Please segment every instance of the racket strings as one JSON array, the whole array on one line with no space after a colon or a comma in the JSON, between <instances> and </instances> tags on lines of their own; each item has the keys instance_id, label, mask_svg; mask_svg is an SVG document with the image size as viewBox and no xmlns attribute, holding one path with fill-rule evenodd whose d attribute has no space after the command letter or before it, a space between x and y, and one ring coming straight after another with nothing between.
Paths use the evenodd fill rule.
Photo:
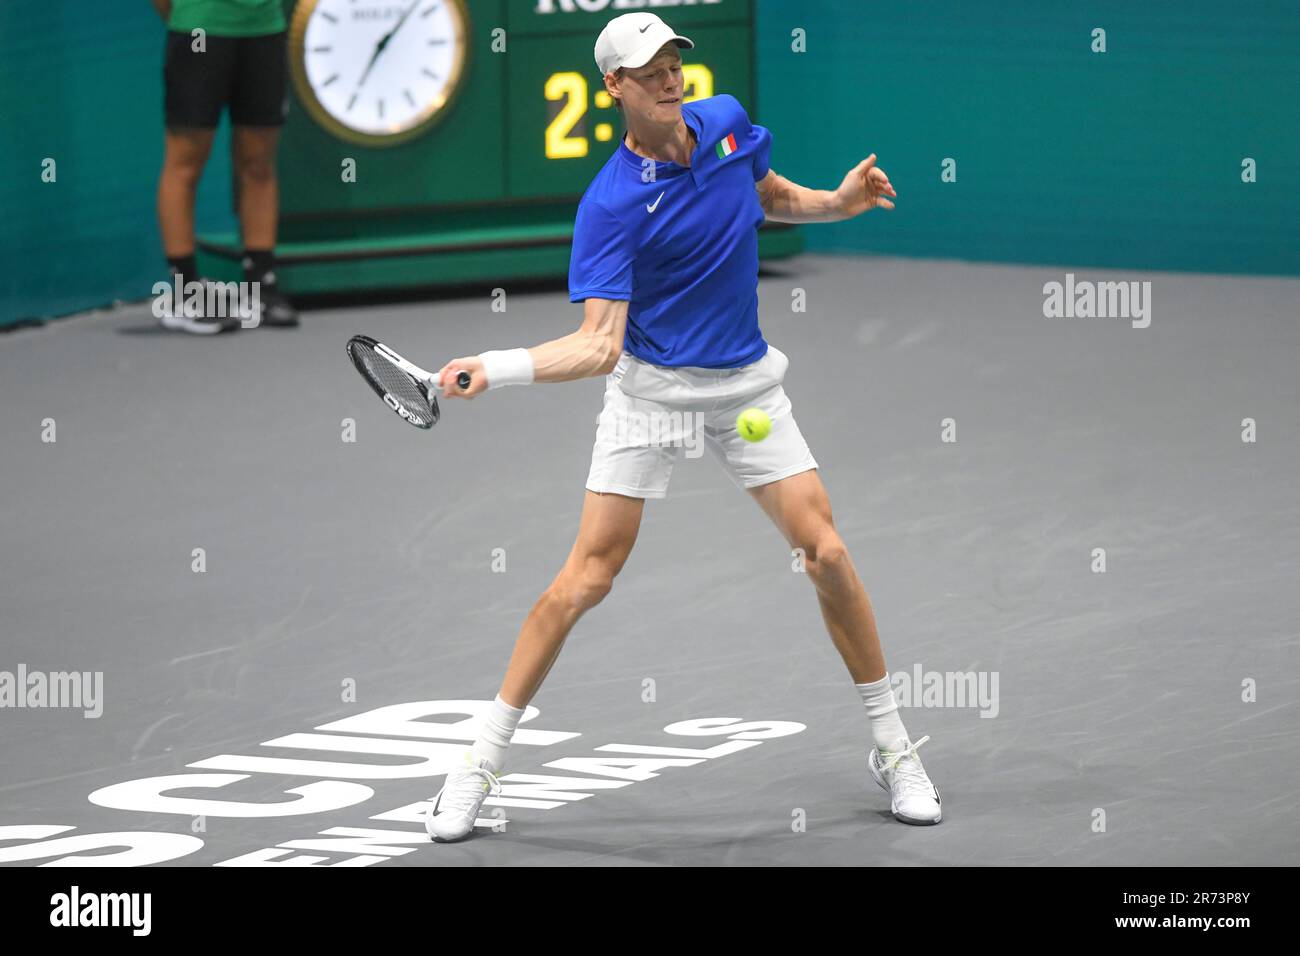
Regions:
<instances>
[{"instance_id":1,"label":"racket strings","mask_svg":"<svg viewBox=\"0 0 1300 956\"><path fill-rule=\"evenodd\" d=\"M372 347L356 343L351 348L353 359L370 380L381 397L390 398L423 424L433 424L437 417L425 387L414 380L411 376L375 351Z\"/></svg>"}]
</instances>

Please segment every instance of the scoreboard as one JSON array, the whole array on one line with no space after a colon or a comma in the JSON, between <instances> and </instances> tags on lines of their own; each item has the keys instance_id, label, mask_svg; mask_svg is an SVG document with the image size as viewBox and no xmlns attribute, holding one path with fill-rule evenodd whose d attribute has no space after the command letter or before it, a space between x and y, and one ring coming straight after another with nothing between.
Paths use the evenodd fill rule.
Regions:
<instances>
[{"instance_id":1,"label":"scoreboard","mask_svg":"<svg viewBox=\"0 0 1300 956\"><path fill-rule=\"evenodd\" d=\"M625 128L593 60L594 41L607 20L633 9L651 9L697 45L682 52L685 101L731 92L761 122L754 92L753 0L685 0L677 4L639 0L300 0L286 5L289 22L290 107L279 154L281 209L278 276L290 293L399 287L566 274L576 201L616 147ZM235 235L200 236L201 269L217 278L234 278L240 245ZM802 244L797 229L770 224L760 230L760 255L768 258L798 252Z\"/></svg>"}]
</instances>

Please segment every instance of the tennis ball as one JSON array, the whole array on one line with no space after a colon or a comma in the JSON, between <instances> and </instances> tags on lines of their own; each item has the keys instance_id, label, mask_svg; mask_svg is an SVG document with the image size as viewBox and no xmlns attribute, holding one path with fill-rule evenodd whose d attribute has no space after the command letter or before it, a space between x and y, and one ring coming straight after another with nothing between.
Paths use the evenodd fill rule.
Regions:
<instances>
[{"instance_id":1,"label":"tennis ball","mask_svg":"<svg viewBox=\"0 0 1300 956\"><path fill-rule=\"evenodd\" d=\"M742 412L738 417L736 423L737 430L741 437L750 442L759 442L766 438L770 432L772 424L770 418L761 408L751 407Z\"/></svg>"}]
</instances>

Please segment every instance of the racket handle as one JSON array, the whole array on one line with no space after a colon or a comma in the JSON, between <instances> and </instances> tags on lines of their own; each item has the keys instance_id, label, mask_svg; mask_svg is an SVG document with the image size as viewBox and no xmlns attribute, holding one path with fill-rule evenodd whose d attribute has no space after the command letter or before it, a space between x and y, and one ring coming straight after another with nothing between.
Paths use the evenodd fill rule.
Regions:
<instances>
[{"instance_id":1,"label":"racket handle","mask_svg":"<svg viewBox=\"0 0 1300 956\"><path fill-rule=\"evenodd\" d=\"M471 374L467 371L461 369L456 378L456 382L461 390L467 390L472 382ZM443 387L437 384L437 378L436 373L428 376L427 381L430 388L436 388L440 391L444 391Z\"/></svg>"}]
</instances>

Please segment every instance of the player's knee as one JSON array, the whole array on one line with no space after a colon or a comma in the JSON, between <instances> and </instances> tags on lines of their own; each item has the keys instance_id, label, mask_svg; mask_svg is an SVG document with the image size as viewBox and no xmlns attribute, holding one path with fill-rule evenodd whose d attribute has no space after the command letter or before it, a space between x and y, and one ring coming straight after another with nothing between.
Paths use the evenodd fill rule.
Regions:
<instances>
[{"instance_id":1,"label":"player's knee","mask_svg":"<svg viewBox=\"0 0 1300 956\"><path fill-rule=\"evenodd\" d=\"M588 609L600 603L611 592L616 572L611 566L604 562L597 561L588 563L579 577L578 585L581 605Z\"/></svg>"},{"instance_id":2,"label":"player's knee","mask_svg":"<svg viewBox=\"0 0 1300 956\"><path fill-rule=\"evenodd\" d=\"M605 562L597 560L587 560L580 568L563 573L557 587L559 598L572 610L582 613L594 607L602 601L612 590L615 570Z\"/></svg>"},{"instance_id":3,"label":"player's knee","mask_svg":"<svg viewBox=\"0 0 1300 956\"><path fill-rule=\"evenodd\" d=\"M823 579L832 579L846 574L851 566L850 556L844 543L837 533L833 531L820 536L805 548L806 571L815 581Z\"/></svg>"}]
</instances>

